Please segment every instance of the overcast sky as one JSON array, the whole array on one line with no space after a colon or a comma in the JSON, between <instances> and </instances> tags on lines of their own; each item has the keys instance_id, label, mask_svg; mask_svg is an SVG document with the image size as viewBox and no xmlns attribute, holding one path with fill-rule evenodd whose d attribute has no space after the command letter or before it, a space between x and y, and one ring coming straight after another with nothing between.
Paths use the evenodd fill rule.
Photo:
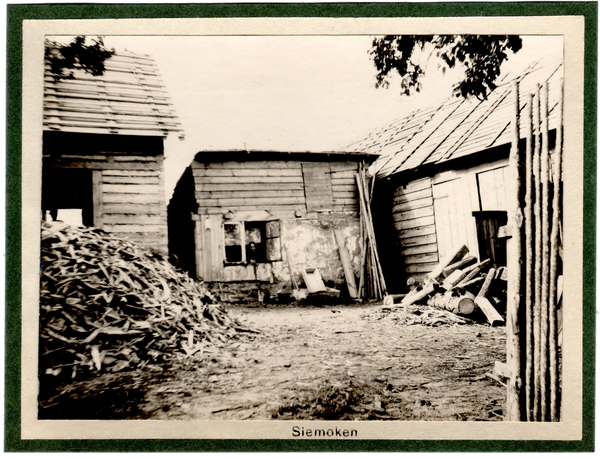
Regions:
<instances>
[{"instance_id":1,"label":"overcast sky","mask_svg":"<svg viewBox=\"0 0 600 459\"><path fill-rule=\"evenodd\" d=\"M431 59L421 93L410 97L400 96L399 78L393 79L389 89L375 89L375 69L369 55L373 37L366 36L200 36L188 37L104 36L106 46L149 55L155 58L185 133L184 142L173 136L165 142L167 200L182 171L198 151L220 149L260 149L290 151L323 151L338 150L377 127L383 126L419 107L435 103L449 97L458 72L443 75L437 69L437 62ZM524 48L507 62L506 69L523 68L526 63L543 55L562 55L562 37L539 37L524 37Z\"/></svg>"}]
</instances>

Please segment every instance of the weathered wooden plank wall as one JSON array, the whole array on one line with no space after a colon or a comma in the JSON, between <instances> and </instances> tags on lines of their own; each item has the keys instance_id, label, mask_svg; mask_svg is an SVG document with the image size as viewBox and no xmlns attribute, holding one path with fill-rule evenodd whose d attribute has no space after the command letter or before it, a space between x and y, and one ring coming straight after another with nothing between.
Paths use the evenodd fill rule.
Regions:
<instances>
[{"instance_id":1,"label":"weathered wooden plank wall","mask_svg":"<svg viewBox=\"0 0 600 459\"><path fill-rule=\"evenodd\" d=\"M228 211L268 211L272 218L294 218L297 211L305 218L317 217L317 213L308 207L302 165L318 164L329 167L330 195L319 194L315 199L319 198L319 204L324 199L332 199L330 207L333 212L358 212L358 199L354 175L358 169L357 162L343 161L324 163L309 163L297 161L227 161L216 163L205 163L194 161L192 167L195 183L195 196L199 206L198 214L221 214ZM324 175L320 178L325 181L328 177ZM320 209L325 210L321 204Z\"/></svg>"},{"instance_id":2,"label":"weathered wooden plank wall","mask_svg":"<svg viewBox=\"0 0 600 459\"><path fill-rule=\"evenodd\" d=\"M147 154L136 150L135 139L129 138L123 141L122 151L105 151L108 141L112 147L119 147L117 140L90 135L84 147L87 152L94 148L94 140L98 140L97 150L92 153L76 154L77 145L67 141L63 143L70 146L63 152L56 147L61 143L53 138L44 154L44 168L49 170L58 169L87 169L92 170L93 209L95 226L165 254L168 252L166 204L164 186L164 171L161 139L156 139ZM56 133L61 138L69 139L68 134ZM84 138L77 136L77 141Z\"/></svg>"},{"instance_id":3,"label":"weathered wooden plank wall","mask_svg":"<svg viewBox=\"0 0 600 459\"><path fill-rule=\"evenodd\" d=\"M198 206L195 218L196 275L206 281L225 281L268 276L269 272L260 273L249 272L252 267L224 265L223 230L223 221L252 221L316 219L325 212L334 218L356 218L358 210L358 193L355 178L358 167L357 161L301 161L297 160L243 161L228 160L220 162L209 162L193 161L191 167L194 183L194 195Z\"/></svg>"},{"instance_id":4,"label":"weathered wooden plank wall","mask_svg":"<svg viewBox=\"0 0 600 459\"><path fill-rule=\"evenodd\" d=\"M430 177L406 183L406 186L395 189L392 213L393 219L400 245L400 252L402 259L398 261L405 266L405 271L409 277L421 278L430 271L438 263L436 227L434 218L432 186Z\"/></svg>"}]
</instances>

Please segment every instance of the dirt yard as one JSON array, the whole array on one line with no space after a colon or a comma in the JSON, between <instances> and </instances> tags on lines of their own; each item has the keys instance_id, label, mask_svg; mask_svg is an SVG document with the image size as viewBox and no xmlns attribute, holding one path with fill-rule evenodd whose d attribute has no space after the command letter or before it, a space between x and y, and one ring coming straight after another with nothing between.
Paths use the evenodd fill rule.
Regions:
<instances>
[{"instance_id":1,"label":"dirt yard","mask_svg":"<svg viewBox=\"0 0 600 459\"><path fill-rule=\"evenodd\" d=\"M481 324L445 324L443 320L428 321L431 325L422 324L426 315L417 310L392 309L372 306L271 307L227 306L228 313L260 334L246 334L226 348L214 353L205 352L200 363L177 363L167 369L106 374L91 381L66 386L43 402L41 418L102 419L171 419L176 420L209 419L235 420L248 419L328 419L461 420L502 421L505 390L501 384L485 375L492 372L494 360L505 361L505 327L492 328Z\"/></svg>"}]
</instances>

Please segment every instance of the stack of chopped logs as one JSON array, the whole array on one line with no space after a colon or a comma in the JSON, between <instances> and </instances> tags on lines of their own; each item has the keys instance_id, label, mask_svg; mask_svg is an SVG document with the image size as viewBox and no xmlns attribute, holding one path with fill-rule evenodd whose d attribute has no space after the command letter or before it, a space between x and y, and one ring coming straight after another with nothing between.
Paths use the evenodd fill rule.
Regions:
<instances>
[{"instance_id":1,"label":"stack of chopped logs","mask_svg":"<svg viewBox=\"0 0 600 459\"><path fill-rule=\"evenodd\" d=\"M504 319L496 309L504 303L501 297L506 294L506 267L495 269L491 267L489 258L478 263L477 257L468 255L468 248L464 245L451 251L426 277L423 284L412 283L410 293L403 297L400 304L406 306L420 302L464 316L470 316L480 311L491 325L500 325L504 323ZM489 294L493 289L494 295Z\"/></svg>"},{"instance_id":2,"label":"stack of chopped logs","mask_svg":"<svg viewBox=\"0 0 600 459\"><path fill-rule=\"evenodd\" d=\"M175 358L200 358L205 350L213 346L219 346L236 336L237 331L246 331L214 302L214 298L204 286L178 271L160 255L95 228L76 228L57 223L43 223L41 240L40 341L40 371L47 375L70 374L72 378L82 371L115 371L142 367L151 362L160 362Z\"/></svg>"}]
</instances>

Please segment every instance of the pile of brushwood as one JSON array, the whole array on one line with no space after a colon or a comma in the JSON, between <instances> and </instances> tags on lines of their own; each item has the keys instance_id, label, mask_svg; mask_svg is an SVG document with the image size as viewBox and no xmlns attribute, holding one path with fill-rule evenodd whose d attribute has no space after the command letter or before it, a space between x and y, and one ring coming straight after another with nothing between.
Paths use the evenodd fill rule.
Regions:
<instances>
[{"instance_id":1,"label":"pile of brushwood","mask_svg":"<svg viewBox=\"0 0 600 459\"><path fill-rule=\"evenodd\" d=\"M241 332L247 331L216 304L214 297L204 286L178 271L161 255L96 228L78 228L56 223L42 223L41 240L40 348L40 375L62 375L62 379L100 372L138 369L170 361L201 358L204 350L211 346L222 346Z\"/></svg>"}]
</instances>

